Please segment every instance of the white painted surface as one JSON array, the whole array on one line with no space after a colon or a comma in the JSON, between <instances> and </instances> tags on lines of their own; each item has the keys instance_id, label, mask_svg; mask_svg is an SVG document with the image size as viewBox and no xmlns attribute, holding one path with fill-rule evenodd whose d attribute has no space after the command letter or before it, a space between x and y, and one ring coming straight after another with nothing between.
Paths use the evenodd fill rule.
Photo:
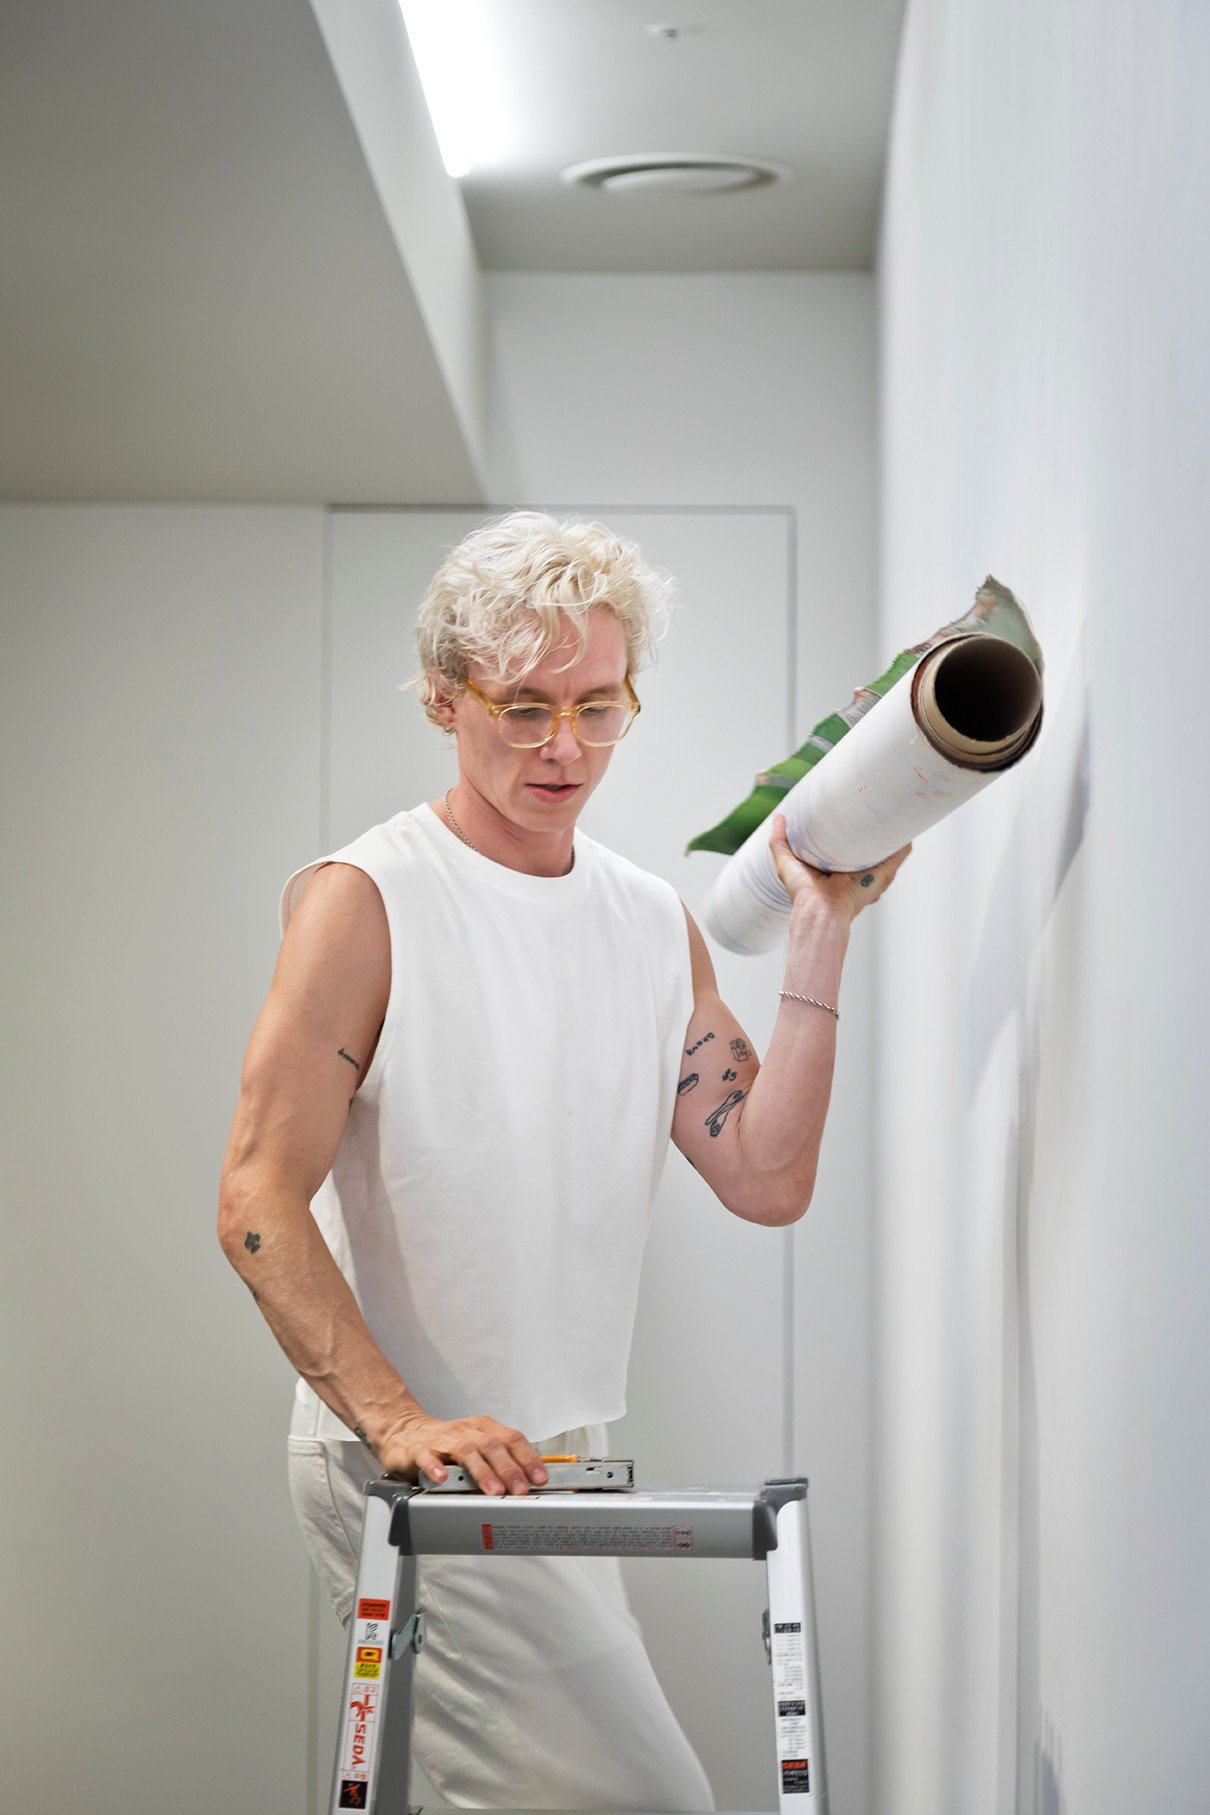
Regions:
<instances>
[{"instance_id":1,"label":"white painted surface","mask_svg":"<svg viewBox=\"0 0 1210 1815\"><path fill-rule=\"evenodd\" d=\"M759 0L701 0L671 13L682 34L672 42L651 37L652 8L639 0L442 0L442 8L491 67L502 141L461 183L481 262L488 271L868 271L874 255L888 122L904 0L851 5L850 0ZM731 195L602 194L560 182L563 169L588 159L633 154L709 153L776 161L791 171L790 182Z\"/></svg>"},{"instance_id":2,"label":"white painted surface","mask_svg":"<svg viewBox=\"0 0 1210 1815\"><path fill-rule=\"evenodd\" d=\"M354 7L337 0L310 0L385 216L429 336L433 353L476 469L481 468L485 427L487 317L483 283L460 192L445 173L397 0L362 0ZM416 440L428 441L428 424Z\"/></svg>"},{"instance_id":3,"label":"white painted surface","mask_svg":"<svg viewBox=\"0 0 1210 1815\"><path fill-rule=\"evenodd\" d=\"M222 1256L215 1237L216 1185L246 1037L270 977L276 943L274 896L297 851L314 840L317 815L322 514L317 511L0 509L0 595L4 600L0 766L5 779L5 1265L2 1272L4 1507L0 1568L0 1692L5 1710L0 1760L5 1805L116 1815L168 1807L188 1815L245 1807L296 1815L305 1805L306 1570L286 1492L283 1437L291 1373Z\"/></svg>"},{"instance_id":4,"label":"white painted surface","mask_svg":"<svg viewBox=\"0 0 1210 1815\"><path fill-rule=\"evenodd\" d=\"M182 0L150 8L140 0L9 1L0 11L0 226L5 258L5 305L0 324L0 498L23 500L298 502L479 499L474 305L478 290L467 249L454 242L461 209L441 169L409 155L405 214L411 266L401 258L399 184L379 190L307 0ZM406 62L397 84L396 136L406 141L429 128L422 98L406 85ZM366 24L394 15L393 0L363 0L344 10Z\"/></svg>"},{"instance_id":5,"label":"white painted surface","mask_svg":"<svg viewBox=\"0 0 1210 1815\"><path fill-rule=\"evenodd\" d=\"M999 0L922 0L911 12L894 134L882 276L884 388L884 643L889 650L963 608L988 569L1020 593L1049 657L1048 719L1038 749L1020 770L922 841L881 924L878 1529L876 1806L882 1815L1105 1815L1204 1808L1210 1767L1205 1520L1210 1375L1200 1294L1210 1257L1205 1205L1206 860L1196 690L1210 655L1203 591L1205 490L1209 472L1210 140L1202 98L1210 60L1205 12L1170 2L1007 6Z\"/></svg>"}]
</instances>

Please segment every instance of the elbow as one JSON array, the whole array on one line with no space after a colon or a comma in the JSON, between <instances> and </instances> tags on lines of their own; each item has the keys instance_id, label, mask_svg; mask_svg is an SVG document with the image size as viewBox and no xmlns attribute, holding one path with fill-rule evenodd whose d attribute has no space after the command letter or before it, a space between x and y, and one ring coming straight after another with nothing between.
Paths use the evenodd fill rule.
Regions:
<instances>
[{"instance_id":1,"label":"elbow","mask_svg":"<svg viewBox=\"0 0 1210 1815\"><path fill-rule=\"evenodd\" d=\"M220 1247L228 1260L238 1272L249 1241L249 1207L237 1174L225 1173L220 1188L217 1221L217 1235Z\"/></svg>"},{"instance_id":2,"label":"elbow","mask_svg":"<svg viewBox=\"0 0 1210 1815\"><path fill-rule=\"evenodd\" d=\"M766 1177L756 1178L724 1200L727 1208L742 1219L765 1227L782 1228L790 1226L802 1219L809 1207L813 1196L814 1176L804 1184L803 1179Z\"/></svg>"}]
</instances>

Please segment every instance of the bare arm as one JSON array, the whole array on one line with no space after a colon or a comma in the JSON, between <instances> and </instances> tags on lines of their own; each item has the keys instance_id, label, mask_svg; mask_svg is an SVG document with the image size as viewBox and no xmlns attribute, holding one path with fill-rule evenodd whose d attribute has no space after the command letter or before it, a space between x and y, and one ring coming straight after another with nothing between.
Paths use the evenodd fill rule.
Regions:
<instances>
[{"instance_id":1,"label":"bare arm","mask_svg":"<svg viewBox=\"0 0 1210 1815\"><path fill-rule=\"evenodd\" d=\"M218 1233L226 1255L249 1288L289 1360L345 1425L362 1431L387 1472L414 1475L418 1468L441 1479L447 1459L461 1462L487 1492L524 1492L546 1474L525 1436L483 1415L446 1422L429 1417L374 1340L310 1213L311 1200L331 1168L358 1087L368 1068L386 1011L390 982L389 934L381 899L370 877L349 865L335 864L318 871L286 932L271 989L250 1040L221 1184Z\"/></svg>"},{"instance_id":2,"label":"bare arm","mask_svg":"<svg viewBox=\"0 0 1210 1815\"><path fill-rule=\"evenodd\" d=\"M734 1016L721 999L704 938L688 914L694 993L672 1138L727 1208L747 1220L770 1225L793 1223L806 1211L813 1192L823 1129L830 1098L836 1044L837 1018L816 1003L836 1004L852 920L886 890L907 854L906 848L862 875L825 875L796 860L786 843L783 818L775 815L771 843L779 874L792 899L784 988L807 1000L782 1000L765 1061L761 1064Z\"/></svg>"}]
</instances>

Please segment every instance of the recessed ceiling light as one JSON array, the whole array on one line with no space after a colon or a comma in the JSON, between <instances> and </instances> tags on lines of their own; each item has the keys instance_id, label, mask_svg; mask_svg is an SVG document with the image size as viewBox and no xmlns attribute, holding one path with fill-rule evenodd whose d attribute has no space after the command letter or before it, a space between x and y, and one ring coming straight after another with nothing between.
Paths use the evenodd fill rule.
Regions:
<instances>
[{"instance_id":1,"label":"recessed ceiling light","mask_svg":"<svg viewBox=\"0 0 1210 1815\"><path fill-rule=\"evenodd\" d=\"M635 154L575 163L560 173L563 182L612 194L694 194L731 193L763 187L793 178L792 170L770 161L711 154Z\"/></svg>"}]
</instances>

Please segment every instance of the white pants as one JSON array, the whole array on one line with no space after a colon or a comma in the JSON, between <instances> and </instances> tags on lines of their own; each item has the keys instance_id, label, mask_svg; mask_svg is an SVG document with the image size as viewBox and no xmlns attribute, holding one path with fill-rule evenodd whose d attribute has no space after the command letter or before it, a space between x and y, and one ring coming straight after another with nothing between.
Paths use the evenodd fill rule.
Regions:
<instances>
[{"instance_id":1,"label":"white pants","mask_svg":"<svg viewBox=\"0 0 1210 1815\"><path fill-rule=\"evenodd\" d=\"M706 1811L714 1808L709 1782L664 1697L628 1606L616 1558L426 1557L419 1562L418 1597L426 1619L426 1642L416 1661L413 1754L437 1794L451 1807L520 1809ZM309 1414L298 1406L288 1442L291 1495L312 1563L346 1626L351 1614L365 1481L379 1470L359 1443L326 1441L305 1434ZM546 1445L552 1453L604 1454L602 1429L563 1433Z\"/></svg>"}]
</instances>

